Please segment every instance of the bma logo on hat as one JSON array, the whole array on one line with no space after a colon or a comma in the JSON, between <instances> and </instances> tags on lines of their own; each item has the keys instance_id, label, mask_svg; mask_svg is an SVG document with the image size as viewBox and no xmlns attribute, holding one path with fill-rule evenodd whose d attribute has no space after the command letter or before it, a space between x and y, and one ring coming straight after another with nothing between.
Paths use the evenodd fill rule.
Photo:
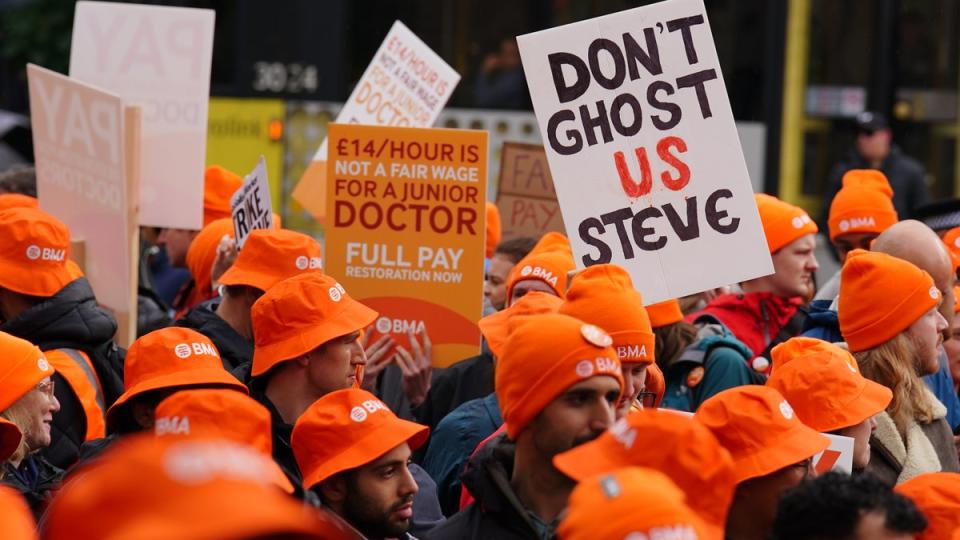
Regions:
<instances>
[{"instance_id":1,"label":"bma logo on hat","mask_svg":"<svg viewBox=\"0 0 960 540\"><path fill-rule=\"evenodd\" d=\"M32 244L26 248L26 255L28 259L33 260L41 259L45 261L51 261L62 262L66 256L66 252L64 249L44 248Z\"/></svg>"},{"instance_id":2,"label":"bma logo on hat","mask_svg":"<svg viewBox=\"0 0 960 540\"><path fill-rule=\"evenodd\" d=\"M155 435L165 435L169 434L178 435L189 435L191 432L189 418L185 416L170 416L157 418L155 424Z\"/></svg>"},{"instance_id":3,"label":"bma logo on hat","mask_svg":"<svg viewBox=\"0 0 960 540\"><path fill-rule=\"evenodd\" d=\"M839 228L841 232L845 232L849 230L850 228L850 222L847 220L841 220L839 224Z\"/></svg>"},{"instance_id":4,"label":"bma logo on hat","mask_svg":"<svg viewBox=\"0 0 960 540\"><path fill-rule=\"evenodd\" d=\"M792 408L788 402L785 400L779 404L779 409L782 415L788 420L793 419L794 412Z\"/></svg>"},{"instance_id":5,"label":"bma logo on hat","mask_svg":"<svg viewBox=\"0 0 960 540\"><path fill-rule=\"evenodd\" d=\"M50 366L48 361L45 357L40 357L37 361L37 366L40 371L45 372L50 371Z\"/></svg>"},{"instance_id":6,"label":"bma logo on hat","mask_svg":"<svg viewBox=\"0 0 960 540\"><path fill-rule=\"evenodd\" d=\"M934 299L938 299L940 295L940 293L938 289L934 286L932 286L929 290L928 292L931 298Z\"/></svg>"},{"instance_id":7,"label":"bma logo on hat","mask_svg":"<svg viewBox=\"0 0 960 540\"><path fill-rule=\"evenodd\" d=\"M188 358L191 354L191 349L189 345L185 343L182 343L175 346L174 351L176 356L182 359Z\"/></svg>"},{"instance_id":8,"label":"bma logo on hat","mask_svg":"<svg viewBox=\"0 0 960 540\"><path fill-rule=\"evenodd\" d=\"M365 421L367 417L367 412L361 406L356 406L351 409L350 418L355 422L360 423Z\"/></svg>"},{"instance_id":9,"label":"bma logo on hat","mask_svg":"<svg viewBox=\"0 0 960 540\"><path fill-rule=\"evenodd\" d=\"M328 292L331 300L335 302L339 302L346 293L345 289L337 282L333 287L330 287Z\"/></svg>"},{"instance_id":10,"label":"bma logo on hat","mask_svg":"<svg viewBox=\"0 0 960 540\"><path fill-rule=\"evenodd\" d=\"M382 402L378 400L366 400L358 406L351 408L350 417L354 422L363 423L368 417L371 414L381 410L389 410L387 406Z\"/></svg>"},{"instance_id":11,"label":"bma logo on hat","mask_svg":"<svg viewBox=\"0 0 960 540\"><path fill-rule=\"evenodd\" d=\"M800 216L797 216L792 219L792 224L793 228L797 229L801 229L805 225L811 222L810 216L805 213Z\"/></svg>"},{"instance_id":12,"label":"bma logo on hat","mask_svg":"<svg viewBox=\"0 0 960 540\"><path fill-rule=\"evenodd\" d=\"M524 277L528 276L533 272L533 268L531 266L527 265L522 268L520 272L520 275Z\"/></svg>"},{"instance_id":13,"label":"bma logo on hat","mask_svg":"<svg viewBox=\"0 0 960 540\"><path fill-rule=\"evenodd\" d=\"M38 246L34 245L29 245L26 250L26 255L28 259L33 260L38 259L41 255L41 250Z\"/></svg>"},{"instance_id":14,"label":"bma logo on hat","mask_svg":"<svg viewBox=\"0 0 960 540\"><path fill-rule=\"evenodd\" d=\"M594 367L592 362L588 360L582 360L577 364L575 369L578 376L582 378L586 378L592 376L594 371Z\"/></svg>"},{"instance_id":15,"label":"bma logo on hat","mask_svg":"<svg viewBox=\"0 0 960 540\"><path fill-rule=\"evenodd\" d=\"M213 356L219 358L218 352L212 344L195 342L193 343L183 343L179 344L174 347L174 354L181 359L185 359L193 355L204 355Z\"/></svg>"},{"instance_id":16,"label":"bma logo on hat","mask_svg":"<svg viewBox=\"0 0 960 540\"><path fill-rule=\"evenodd\" d=\"M296 258L295 263L296 268L300 270L315 269L322 268L321 261L320 257L308 257L302 255Z\"/></svg>"}]
</instances>

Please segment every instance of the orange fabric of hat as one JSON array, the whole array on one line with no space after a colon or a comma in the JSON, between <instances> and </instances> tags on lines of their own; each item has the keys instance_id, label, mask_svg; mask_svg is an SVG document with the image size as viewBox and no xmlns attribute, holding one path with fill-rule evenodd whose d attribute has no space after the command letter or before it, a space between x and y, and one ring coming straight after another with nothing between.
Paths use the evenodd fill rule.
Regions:
<instances>
[{"instance_id":1,"label":"orange fabric of hat","mask_svg":"<svg viewBox=\"0 0 960 540\"><path fill-rule=\"evenodd\" d=\"M893 191L885 175L881 171L865 169L854 169L845 173L842 179L842 186L831 203L828 220L829 235L832 242L842 235L858 233L866 233L879 234L898 221L898 215L892 201Z\"/></svg>"},{"instance_id":2,"label":"orange fabric of hat","mask_svg":"<svg viewBox=\"0 0 960 540\"><path fill-rule=\"evenodd\" d=\"M491 351L498 358L502 353L503 346L507 339L509 331L509 320L515 316L535 315L546 313L556 313L564 302L561 298L544 292L535 291L525 295L512 305L502 310L482 318L478 323L480 329Z\"/></svg>"},{"instance_id":3,"label":"orange fabric of hat","mask_svg":"<svg viewBox=\"0 0 960 540\"><path fill-rule=\"evenodd\" d=\"M485 257L489 259L492 257L496 247L500 243L502 236L502 229L500 213L498 207L493 203L488 201L485 203L486 217L486 230Z\"/></svg>"},{"instance_id":4,"label":"orange fabric of hat","mask_svg":"<svg viewBox=\"0 0 960 540\"><path fill-rule=\"evenodd\" d=\"M951 256L954 265L954 269L960 268L960 227L956 227L949 230L943 235L942 240Z\"/></svg>"},{"instance_id":5,"label":"orange fabric of hat","mask_svg":"<svg viewBox=\"0 0 960 540\"><path fill-rule=\"evenodd\" d=\"M202 387L207 388L227 388L247 394L248 390L242 383L224 369L218 350L209 338L191 329L179 327L167 327L149 333L137 339L128 350L124 365L124 392L107 411L107 424L114 427L126 409L125 404L139 395L155 390Z\"/></svg>"},{"instance_id":6,"label":"orange fabric of hat","mask_svg":"<svg viewBox=\"0 0 960 540\"><path fill-rule=\"evenodd\" d=\"M0 211L18 207L37 208L39 207L39 203L36 197L15 193L4 193L0 195Z\"/></svg>"},{"instance_id":7,"label":"orange fabric of hat","mask_svg":"<svg viewBox=\"0 0 960 540\"><path fill-rule=\"evenodd\" d=\"M219 245L224 236L234 239L234 229L232 219L226 218L211 221L195 236L190 245L186 257L186 263L194 282L194 288L191 294L191 300L188 300L187 305L192 306L213 297L215 293L212 289L212 280L211 276Z\"/></svg>"},{"instance_id":8,"label":"orange fabric of hat","mask_svg":"<svg viewBox=\"0 0 960 540\"><path fill-rule=\"evenodd\" d=\"M941 295L930 275L909 262L883 253L854 250L849 253L841 270L840 292L838 302L838 315L841 332L852 352L868 350L888 341L904 331L925 313L939 304Z\"/></svg>"},{"instance_id":9,"label":"orange fabric of hat","mask_svg":"<svg viewBox=\"0 0 960 540\"><path fill-rule=\"evenodd\" d=\"M567 511L557 530L558 538L563 540L628 539L658 539L662 538L697 539L722 538L708 534L698 516L687 506L691 499L666 476L661 472L650 468L628 467L589 478L579 483L571 492Z\"/></svg>"},{"instance_id":10,"label":"orange fabric of hat","mask_svg":"<svg viewBox=\"0 0 960 540\"><path fill-rule=\"evenodd\" d=\"M15 453L19 446L22 438L22 435L17 425L3 418L0 418L0 462L6 461L9 457Z\"/></svg>"},{"instance_id":11,"label":"orange fabric of hat","mask_svg":"<svg viewBox=\"0 0 960 540\"><path fill-rule=\"evenodd\" d=\"M684 317L678 299L673 299L646 306L646 309L651 322L651 326L655 329L682 321Z\"/></svg>"},{"instance_id":12,"label":"orange fabric of hat","mask_svg":"<svg viewBox=\"0 0 960 540\"><path fill-rule=\"evenodd\" d=\"M747 385L723 391L706 400L695 413L694 418L708 427L733 458L737 483L753 478L767 475L810 458L830 445L829 439L803 423L785 398L774 387Z\"/></svg>"},{"instance_id":13,"label":"orange fabric of hat","mask_svg":"<svg viewBox=\"0 0 960 540\"><path fill-rule=\"evenodd\" d=\"M225 389L188 389L176 392L159 403L155 410L154 432L156 436L221 438L250 446L272 460L272 419L268 409L255 400L242 393ZM275 483L289 493L294 493L294 486L275 462Z\"/></svg>"},{"instance_id":14,"label":"orange fabric of hat","mask_svg":"<svg viewBox=\"0 0 960 540\"><path fill-rule=\"evenodd\" d=\"M655 363L652 363L647 366L645 385L645 391L656 393L655 407L659 407L664 397L666 388L665 378L663 373L659 366Z\"/></svg>"},{"instance_id":15,"label":"orange fabric of hat","mask_svg":"<svg viewBox=\"0 0 960 540\"><path fill-rule=\"evenodd\" d=\"M568 388L583 380L598 376L614 377L622 390L623 380L619 358L612 347L613 339L598 327L566 315L556 314L541 314L512 318L509 322L509 334L495 371L495 390L509 436L513 440L547 405Z\"/></svg>"},{"instance_id":16,"label":"orange fabric of hat","mask_svg":"<svg viewBox=\"0 0 960 540\"><path fill-rule=\"evenodd\" d=\"M891 390L862 376L851 364L857 364L850 353L832 344L817 339L800 337L791 339L779 345L772 350L774 369L766 384L780 392L790 404L802 423L820 432L830 432L857 425L885 410L892 399Z\"/></svg>"},{"instance_id":17,"label":"orange fabric of hat","mask_svg":"<svg viewBox=\"0 0 960 540\"><path fill-rule=\"evenodd\" d=\"M266 291L281 281L298 274L309 271L322 272L322 250L320 245L313 237L294 231L279 229L275 230L256 230L251 232L233 264L218 280L222 285L244 285Z\"/></svg>"},{"instance_id":18,"label":"orange fabric of hat","mask_svg":"<svg viewBox=\"0 0 960 540\"><path fill-rule=\"evenodd\" d=\"M763 193L755 194L755 199L770 253L775 253L785 246L800 238L809 234L815 234L819 231L817 225L802 208L783 201L777 198Z\"/></svg>"},{"instance_id":19,"label":"orange fabric of hat","mask_svg":"<svg viewBox=\"0 0 960 540\"><path fill-rule=\"evenodd\" d=\"M0 287L25 295L47 297L52 296L77 277L67 266L70 255L70 232L66 225L38 208L16 207L0 212Z\"/></svg>"},{"instance_id":20,"label":"orange fabric of hat","mask_svg":"<svg viewBox=\"0 0 960 540\"><path fill-rule=\"evenodd\" d=\"M600 327L613 339L613 347L622 363L638 363L651 364L654 360L655 339L649 317L643 305L642 296L634 287L630 276L623 267L612 264L598 264L587 268L578 273L571 283L559 312Z\"/></svg>"},{"instance_id":21,"label":"orange fabric of hat","mask_svg":"<svg viewBox=\"0 0 960 540\"><path fill-rule=\"evenodd\" d=\"M598 438L554 457L554 465L564 474L577 481L625 467L632 466L649 467L663 472L687 495L690 506L715 533L722 533L728 510L732 502L737 481L731 456L709 429L687 416L668 410L645 409L626 415Z\"/></svg>"},{"instance_id":22,"label":"orange fabric of hat","mask_svg":"<svg viewBox=\"0 0 960 540\"><path fill-rule=\"evenodd\" d=\"M4 332L0 332L0 355L3 359L0 369L0 412L4 411L30 391L45 378L53 375L55 370L38 347L27 341Z\"/></svg>"},{"instance_id":23,"label":"orange fabric of hat","mask_svg":"<svg viewBox=\"0 0 960 540\"><path fill-rule=\"evenodd\" d=\"M203 216L205 226L218 219L231 218L232 214L232 207L231 202L233 194L242 187L243 179L238 175L218 165L211 165L205 170L204 181L204 193Z\"/></svg>"},{"instance_id":24,"label":"orange fabric of hat","mask_svg":"<svg viewBox=\"0 0 960 540\"><path fill-rule=\"evenodd\" d=\"M960 529L960 474L951 472L936 472L922 474L906 481L895 487L894 491L912 500L925 516L928 523L927 527L923 532L916 536L917 540L936 540L949 538L951 533Z\"/></svg>"},{"instance_id":25,"label":"orange fabric of hat","mask_svg":"<svg viewBox=\"0 0 960 540\"><path fill-rule=\"evenodd\" d=\"M45 538L79 540L165 539L196 540L284 537L335 540L362 538L328 513L305 505L276 487L270 459L247 446L223 439L155 437L150 434L133 434L120 439L104 452L103 459L92 460L68 478L46 513Z\"/></svg>"},{"instance_id":26,"label":"orange fabric of hat","mask_svg":"<svg viewBox=\"0 0 960 540\"><path fill-rule=\"evenodd\" d=\"M16 489L0 484L0 522L4 540L38 540L37 530L33 515L23 497Z\"/></svg>"},{"instance_id":27,"label":"orange fabric of hat","mask_svg":"<svg viewBox=\"0 0 960 540\"><path fill-rule=\"evenodd\" d=\"M954 305L954 312L956 313L960 313L960 285L954 287L954 296L957 300Z\"/></svg>"},{"instance_id":28,"label":"orange fabric of hat","mask_svg":"<svg viewBox=\"0 0 960 540\"><path fill-rule=\"evenodd\" d=\"M252 376L262 375L278 364L305 354L333 339L365 328L376 320L378 313L349 296L343 287L333 278L319 272L298 274L275 285L256 301L251 310L255 346L252 370Z\"/></svg>"},{"instance_id":29,"label":"orange fabric of hat","mask_svg":"<svg viewBox=\"0 0 960 540\"><path fill-rule=\"evenodd\" d=\"M417 449L428 439L429 427L398 418L385 404L372 394L364 390L350 388L329 393L313 403L297 420L291 436L291 446L303 476L303 487L308 490L332 476L370 463L403 443L407 443L412 451Z\"/></svg>"},{"instance_id":30,"label":"orange fabric of hat","mask_svg":"<svg viewBox=\"0 0 960 540\"><path fill-rule=\"evenodd\" d=\"M526 280L538 280L546 283L557 296L564 298L567 287L567 274L576 268L569 241L563 234L551 232L544 235L531 251L515 265L508 276L506 284L506 297L508 306L513 296L513 290L517 283Z\"/></svg>"}]
</instances>

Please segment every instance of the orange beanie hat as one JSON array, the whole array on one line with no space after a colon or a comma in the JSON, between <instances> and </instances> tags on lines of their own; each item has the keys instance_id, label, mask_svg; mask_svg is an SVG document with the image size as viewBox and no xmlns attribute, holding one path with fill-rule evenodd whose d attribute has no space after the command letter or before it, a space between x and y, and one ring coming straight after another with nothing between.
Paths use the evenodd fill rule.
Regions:
<instances>
[{"instance_id":1,"label":"orange beanie hat","mask_svg":"<svg viewBox=\"0 0 960 540\"><path fill-rule=\"evenodd\" d=\"M224 235L234 239L234 231L232 219L224 218L209 222L191 242L186 257L186 264L195 282L194 293L190 295L199 299L197 303L213 297L211 274L219 245ZM192 307L192 303L188 302L188 307Z\"/></svg>"},{"instance_id":2,"label":"orange beanie hat","mask_svg":"<svg viewBox=\"0 0 960 540\"><path fill-rule=\"evenodd\" d=\"M832 242L841 235L857 233L870 233L879 234L898 221L898 216L892 201L893 191L885 175L878 170L853 169L843 175L842 186L831 203L828 221L829 234Z\"/></svg>"},{"instance_id":3,"label":"orange beanie hat","mask_svg":"<svg viewBox=\"0 0 960 540\"><path fill-rule=\"evenodd\" d=\"M557 535L562 540L627 539L655 539L666 538L706 540L710 538L702 527L701 521L686 503L691 500L662 472L646 468L630 467L590 478L577 485L570 495L568 510L558 528Z\"/></svg>"},{"instance_id":4,"label":"orange beanie hat","mask_svg":"<svg viewBox=\"0 0 960 540\"><path fill-rule=\"evenodd\" d=\"M511 318L509 335L495 371L495 389L509 437L513 439L553 400L571 386L582 380L597 376L609 376L615 378L622 389L623 381L620 363L615 351L611 347L613 339L599 328L566 315L555 313Z\"/></svg>"},{"instance_id":5,"label":"orange beanie hat","mask_svg":"<svg viewBox=\"0 0 960 540\"><path fill-rule=\"evenodd\" d=\"M496 247L500 243L502 236L502 228L500 214L496 205L488 201L485 206L486 212L486 233L485 256L488 259L492 257Z\"/></svg>"},{"instance_id":6,"label":"orange beanie hat","mask_svg":"<svg viewBox=\"0 0 960 540\"><path fill-rule=\"evenodd\" d=\"M233 216L231 202L233 194L242 186L243 180L240 176L218 165L210 165L205 171L203 215L205 226L216 220Z\"/></svg>"},{"instance_id":7,"label":"orange beanie hat","mask_svg":"<svg viewBox=\"0 0 960 540\"><path fill-rule=\"evenodd\" d=\"M575 276L567 292L566 299L559 312L598 326L613 338L613 347L622 363L642 363L649 364L654 361L654 346L655 340L649 317L644 309L641 295L633 286L630 276L622 267L612 264L599 264L586 268Z\"/></svg>"},{"instance_id":8,"label":"orange beanie hat","mask_svg":"<svg viewBox=\"0 0 960 540\"><path fill-rule=\"evenodd\" d=\"M650 318L652 328L655 329L682 321L684 317L678 299L671 299L645 307Z\"/></svg>"},{"instance_id":9,"label":"orange beanie hat","mask_svg":"<svg viewBox=\"0 0 960 540\"><path fill-rule=\"evenodd\" d=\"M755 199L770 253L774 253L794 241L808 234L815 234L818 230L817 225L802 208L785 202L775 197L763 193L755 194Z\"/></svg>"},{"instance_id":10,"label":"orange beanie hat","mask_svg":"<svg viewBox=\"0 0 960 540\"><path fill-rule=\"evenodd\" d=\"M841 332L852 352L868 350L890 340L905 330L926 312L938 305L942 297L929 274L908 262L883 253L854 250L847 257L841 271L840 293L838 303L838 314Z\"/></svg>"},{"instance_id":11,"label":"orange beanie hat","mask_svg":"<svg viewBox=\"0 0 960 540\"><path fill-rule=\"evenodd\" d=\"M30 510L21 494L16 490L7 486L0 486L0 522L4 540L34 540L38 539L36 523Z\"/></svg>"},{"instance_id":12,"label":"orange beanie hat","mask_svg":"<svg viewBox=\"0 0 960 540\"><path fill-rule=\"evenodd\" d=\"M565 297L567 285L567 274L576 268L569 240L562 234L555 232L549 232L543 236L527 256L522 259L513 267L507 280L506 292L507 306L510 303L515 285L521 281L528 280L540 280L547 284L555 294L561 298Z\"/></svg>"},{"instance_id":13,"label":"orange beanie hat","mask_svg":"<svg viewBox=\"0 0 960 540\"><path fill-rule=\"evenodd\" d=\"M546 313L556 313L564 302L560 298L541 291L534 291L522 297L509 307L480 319L478 325L482 333L495 357L499 357L502 353L503 346L507 339L509 332L509 320L516 316L536 315Z\"/></svg>"},{"instance_id":14,"label":"orange beanie hat","mask_svg":"<svg viewBox=\"0 0 960 540\"><path fill-rule=\"evenodd\" d=\"M0 370L0 412L4 411L35 387L43 379L54 374L54 369L39 348L27 341L14 336L5 332L0 332L0 354L3 360Z\"/></svg>"},{"instance_id":15,"label":"orange beanie hat","mask_svg":"<svg viewBox=\"0 0 960 540\"><path fill-rule=\"evenodd\" d=\"M936 540L948 538L953 531L960 530L960 474L948 472L938 472L919 475L895 487L894 491L906 497L910 498L926 517L928 525L924 532L918 535L916 540Z\"/></svg>"}]
</instances>

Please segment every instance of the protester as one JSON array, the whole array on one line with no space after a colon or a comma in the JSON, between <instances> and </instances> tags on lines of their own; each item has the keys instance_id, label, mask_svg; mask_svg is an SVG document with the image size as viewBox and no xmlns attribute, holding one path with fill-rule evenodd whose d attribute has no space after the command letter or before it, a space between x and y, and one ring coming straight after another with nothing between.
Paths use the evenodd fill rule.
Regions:
<instances>
[{"instance_id":1,"label":"protester","mask_svg":"<svg viewBox=\"0 0 960 540\"><path fill-rule=\"evenodd\" d=\"M742 293L721 295L713 300L702 310L687 316L689 322L720 322L753 352L751 367L759 373L769 373L769 352L772 347L800 333L803 323L803 312L798 309L814 295L814 272L819 268L815 255L817 226L802 209L765 194L757 194L755 198L774 268L773 274L740 283Z\"/></svg>"},{"instance_id":2,"label":"protester","mask_svg":"<svg viewBox=\"0 0 960 540\"><path fill-rule=\"evenodd\" d=\"M346 389L330 392L312 404L297 420L291 439L291 445L303 476L303 488L317 493L323 505L339 515L370 539L397 538L413 538L408 534L416 509L414 496L420 490L408 467L412 450L424 443L430 433L427 427L397 418L386 405L369 392L357 389Z\"/></svg>"},{"instance_id":3,"label":"protester","mask_svg":"<svg viewBox=\"0 0 960 540\"><path fill-rule=\"evenodd\" d=\"M909 498L925 516L928 526L922 533L917 536L917 540L934 540L944 538L949 538L951 534L960 531L960 474L953 472L924 473L897 486L894 491L900 495Z\"/></svg>"},{"instance_id":4,"label":"protester","mask_svg":"<svg viewBox=\"0 0 960 540\"><path fill-rule=\"evenodd\" d=\"M476 455L462 480L478 500L427 534L428 539L541 538L552 536L574 483L556 468L551 461L555 455L597 437L611 425L623 385L620 365L610 337L598 328L568 316L557 314L540 314L510 320L509 336L498 359L495 385L506 426L507 438L492 442Z\"/></svg>"},{"instance_id":5,"label":"protester","mask_svg":"<svg viewBox=\"0 0 960 540\"><path fill-rule=\"evenodd\" d=\"M177 321L176 325L194 329L208 337L218 348L226 370L233 372L245 365L248 372L253 356L253 328L250 314L253 305L265 292L284 279L306 272L322 272L321 247L315 239L301 233L281 229L253 230L232 265L219 278L219 283L222 287L222 296L212 302L199 305Z\"/></svg>"},{"instance_id":6,"label":"protester","mask_svg":"<svg viewBox=\"0 0 960 540\"><path fill-rule=\"evenodd\" d=\"M30 510L22 496L15 490L9 487L0 485L0 522L3 526L4 540L38 540L36 526Z\"/></svg>"},{"instance_id":7,"label":"protester","mask_svg":"<svg viewBox=\"0 0 960 540\"><path fill-rule=\"evenodd\" d=\"M0 331L0 347L4 360L0 373L0 417L13 424L22 435L16 447L3 461L2 482L16 489L25 497L36 518L40 515L52 490L56 488L63 471L47 461L39 452L51 444L51 419L61 408L54 393L53 368L39 349L26 341ZM4 432L10 437L10 427L5 427Z\"/></svg>"},{"instance_id":8,"label":"protester","mask_svg":"<svg viewBox=\"0 0 960 540\"><path fill-rule=\"evenodd\" d=\"M633 467L599 475L581 482L570 495L569 510L557 530L560 540L578 540L636 538L650 538L705 539L709 537L696 514L688 506L690 499L668 478L656 470Z\"/></svg>"},{"instance_id":9,"label":"protester","mask_svg":"<svg viewBox=\"0 0 960 540\"><path fill-rule=\"evenodd\" d=\"M78 267L70 259L70 232L63 223L41 210L33 208L15 208L0 212L0 285L0 330L31 342L39 347L56 370L52 378L61 411L55 416L52 428L52 442L43 455L57 467L67 467L77 460L83 442L104 436L104 413L123 391L123 353L112 340L118 329L116 320L98 304L90 285Z\"/></svg>"},{"instance_id":10,"label":"protester","mask_svg":"<svg viewBox=\"0 0 960 540\"><path fill-rule=\"evenodd\" d=\"M234 228L232 219L228 217L215 220L206 225L192 240L187 251L186 263L191 275L191 279L179 292L173 303L173 308L176 312L176 319L184 316L188 311L213 298L217 295L213 274L216 259L223 256L223 252L220 247L225 241L232 241L234 237Z\"/></svg>"},{"instance_id":11,"label":"protester","mask_svg":"<svg viewBox=\"0 0 960 540\"><path fill-rule=\"evenodd\" d=\"M579 482L626 467L646 467L657 470L664 474L686 494L687 504L700 518L710 538L721 538L736 485L734 465L730 454L704 425L688 417L669 411L643 410L626 416L595 440L558 455L554 459L555 466L566 475Z\"/></svg>"},{"instance_id":12,"label":"protester","mask_svg":"<svg viewBox=\"0 0 960 540\"><path fill-rule=\"evenodd\" d=\"M927 523L923 513L908 498L896 493L872 475L848 475L836 472L829 472L803 482L783 495L778 506L772 536L773 540L840 540L913 539L925 530Z\"/></svg>"},{"instance_id":13,"label":"protester","mask_svg":"<svg viewBox=\"0 0 960 540\"><path fill-rule=\"evenodd\" d=\"M528 237L517 237L498 244L491 257L484 276L484 297L497 312L505 307L507 282L512 270L517 263L528 255L535 246L537 241Z\"/></svg>"},{"instance_id":14,"label":"protester","mask_svg":"<svg viewBox=\"0 0 960 540\"><path fill-rule=\"evenodd\" d=\"M839 320L842 333L864 376L889 388L894 396L886 411L876 416L877 428L871 440L871 458L867 470L890 485L898 484L925 472L960 471L960 466L951 430L945 419L946 409L920 380L919 376L936 372L939 367L939 345L947 325L938 310L943 298L929 274L906 261L881 253L856 250L850 253L842 270L839 303Z\"/></svg>"},{"instance_id":15,"label":"protester","mask_svg":"<svg viewBox=\"0 0 960 540\"><path fill-rule=\"evenodd\" d=\"M733 458L737 486L726 524L726 537L735 540L765 540L769 534L774 520L778 501L782 493L814 474L812 458L829 446L829 439L802 423L784 397L773 388L762 386L745 386L724 391L707 400L695 413L694 418L708 427Z\"/></svg>"},{"instance_id":16,"label":"protester","mask_svg":"<svg viewBox=\"0 0 960 540\"><path fill-rule=\"evenodd\" d=\"M945 340L942 345L947 358L949 369L953 383L954 393L960 393L960 316L957 315L960 313L960 302L956 302L954 307L955 313L950 329L951 336L949 340ZM960 287L954 287L954 296L960 299Z\"/></svg>"},{"instance_id":17,"label":"protester","mask_svg":"<svg viewBox=\"0 0 960 540\"><path fill-rule=\"evenodd\" d=\"M568 238L559 233L551 232L544 235L527 255L513 267L507 280L505 307L510 305L525 294L536 290L550 293L563 298L567 287L568 273L576 268Z\"/></svg>"},{"instance_id":18,"label":"protester","mask_svg":"<svg viewBox=\"0 0 960 540\"><path fill-rule=\"evenodd\" d=\"M773 371L766 385L779 391L790 404L799 419L808 426L820 432L850 437L854 439L853 471L864 471L871 457L870 438L877 426L874 417L886 410L892 399L892 392L887 388L860 375L856 361L849 352L837 346L812 338L796 337L776 346L773 351Z\"/></svg>"}]
</instances>

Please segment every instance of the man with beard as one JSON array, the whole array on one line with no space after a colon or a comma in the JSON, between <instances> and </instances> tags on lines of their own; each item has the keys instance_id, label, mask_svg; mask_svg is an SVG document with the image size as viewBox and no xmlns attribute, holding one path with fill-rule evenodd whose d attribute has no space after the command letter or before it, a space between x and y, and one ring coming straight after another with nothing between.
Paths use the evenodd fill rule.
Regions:
<instances>
[{"instance_id":1,"label":"man with beard","mask_svg":"<svg viewBox=\"0 0 960 540\"><path fill-rule=\"evenodd\" d=\"M619 358L611 346L614 340L599 328L567 315L542 314L510 319L507 341L499 358L495 378L495 389L506 426L506 436L492 441L481 449L467 467L462 480L477 501L425 535L430 539L539 539L553 536L575 482L554 467L553 456L598 437L613 423L615 409L624 385Z\"/></svg>"},{"instance_id":2,"label":"man with beard","mask_svg":"<svg viewBox=\"0 0 960 540\"><path fill-rule=\"evenodd\" d=\"M374 540L386 538L414 538L407 533L412 521L414 496L419 490L408 466L412 450L423 444L429 433L428 427L398 418L386 405L369 392L352 388L329 393L312 404L298 419L292 433L291 444L303 477L303 488L314 492L327 507L350 523L368 538Z\"/></svg>"}]
</instances>

